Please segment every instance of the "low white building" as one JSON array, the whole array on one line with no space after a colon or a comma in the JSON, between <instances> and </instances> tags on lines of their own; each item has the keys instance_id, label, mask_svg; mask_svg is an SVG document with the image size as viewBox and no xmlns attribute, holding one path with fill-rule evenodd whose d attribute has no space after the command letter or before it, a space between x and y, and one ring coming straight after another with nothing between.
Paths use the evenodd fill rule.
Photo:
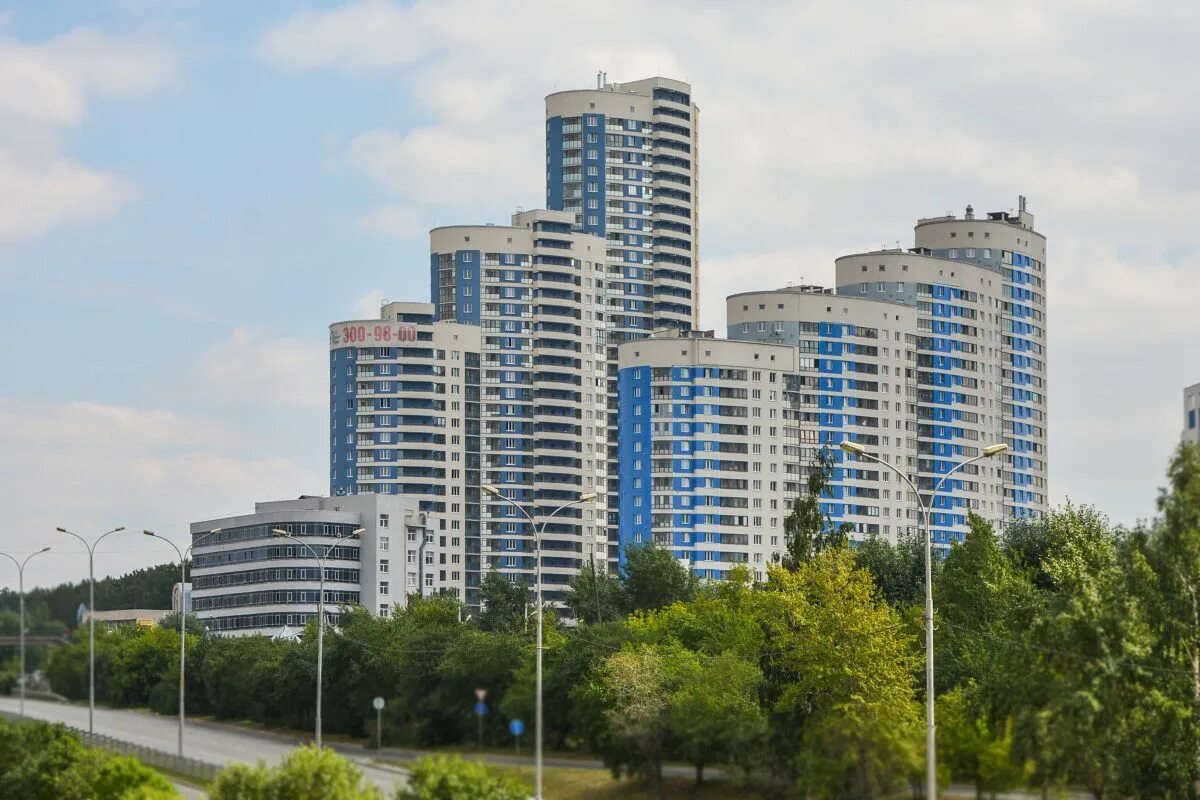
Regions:
<instances>
[{"instance_id":1,"label":"low white building","mask_svg":"<svg viewBox=\"0 0 1200 800\"><path fill-rule=\"evenodd\" d=\"M295 500L256 503L254 513L192 523L193 554L191 602L197 614L214 633L272 635L284 627L299 628L317 616L321 573L315 553L325 558L325 614L335 623L341 606L362 606L374 614L387 615L396 604L405 605L410 594L433 594L445 585L445 568L438 555L445 552L444 534L436 517L420 510L415 498L367 494L341 497L303 496ZM277 535L275 530L287 531L293 538Z\"/></svg>"}]
</instances>

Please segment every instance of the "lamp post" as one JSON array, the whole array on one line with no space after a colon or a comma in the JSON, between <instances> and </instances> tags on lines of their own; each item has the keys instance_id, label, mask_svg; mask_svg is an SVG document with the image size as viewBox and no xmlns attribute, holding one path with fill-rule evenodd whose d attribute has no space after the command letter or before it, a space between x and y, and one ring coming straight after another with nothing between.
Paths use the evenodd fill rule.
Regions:
<instances>
[{"instance_id":1,"label":"lamp post","mask_svg":"<svg viewBox=\"0 0 1200 800\"><path fill-rule=\"evenodd\" d=\"M19 621L20 699L19 708L20 716L24 717L24 706L26 691L26 660L25 631L26 627L25 618L24 585L23 577L25 565L35 556L50 551L49 546L28 555L24 560L18 561L14 556L4 553L0 554L11 560L18 567L19 581Z\"/></svg>"},{"instance_id":2,"label":"lamp post","mask_svg":"<svg viewBox=\"0 0 1200 800\"><path fill-rule=\"evenodd\" d=\"M335 538L333 544L325 545L325 556L318 555L313 547L297 538L284 529L273 529L272 533L277 536L288 538L307 548L318 562L320 573L317 627L317 640L318 644L316 690L315 744L319 750L322 746L322 706L324 615L325 561L328 557L330 549L342 540L359 536L365 532L365 528L357 528L347 535Z\"/></svg>"},{"instance_id":3,"label":"lamp post","mask_svg":"<svg viewBox=\"0 0 1200 800\"><path fill-rule=\"evenodd\" d=\"M173 547L179 556L181 571L179 624L180 638L179 695L178 728L178 738L177 747L179 757L184 756L185 702L185 681L186 671L185 667L186 647L186 608L184 602L184 584L186 584L186 558L196 544L206 538L220 532L222 528L215 528L196 538L182 551L170 540L150 530L144 530L143 534L163 541Z\"/></svg>"},{"instance_id":4,"label":"lamp post","mask_svg":"<svg viewBox=\"0 0 1200 800\"><path fill-rule=\"evenodd\" d=\"M930 511L917 488L905 473L887 461L869 453L863 445L849 441L842 441L839 446L845 453L880 464L897 474L912 490L916 496L925 538L925 609L924 618L926 638L926 710L927 716L926 765L927 799L935 800L937 796L935 708L934 701L934 639L932 585L932 552ZM929 504L933 502L947 478L969 464L1003 453L1009 449L1008 444L998 443L983 448L980 455L956 464L939 479L929 497Z\"/></svg>"},{"instance_id":5,"label":"lamp post","mask_svg":"<svg viewBox=\"0 0 1200 800\"><path fill-rule=\"evenodd\" d=\"M536 727L535 746L535 800L543 800L542 788L543 784L543 624L542 601L541 558L540 545L545 526L556 514L569 507L596 499L597 493L585 493L575 500L560 506L547 515L539 527L525 509L515 501L503 495L495 485L484 485L480 487L488 494L507 503L518 510L529 522L535 533L535 568L537 621L536 632L536 704L535 723Z\"/></svg>"},{"instance_id":6,"label":"lamp post","mask_svg":"<svg viewBox=\"0 0 1200 800\"><path fill-rule=\"evenodd\" d=\"M80 535L61 527L57 527L56 531L72 536L82 542L88 552L89 558L89 726L89 734L94 733L95 685L94 615L96 610L95 605L94 556L95 550L101 540L111 534L125 530L124 525L113 529L99 536L94 542L90 543Z\"/></svg>"}]
</instances>

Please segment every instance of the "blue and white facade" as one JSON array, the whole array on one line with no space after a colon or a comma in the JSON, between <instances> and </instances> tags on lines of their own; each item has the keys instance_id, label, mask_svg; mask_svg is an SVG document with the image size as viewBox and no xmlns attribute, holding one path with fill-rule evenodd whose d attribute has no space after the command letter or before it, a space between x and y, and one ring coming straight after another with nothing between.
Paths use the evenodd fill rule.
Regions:
<instances>
[{"instance_id":1,"label":"blue and white facade","mask_svg":"<svg viewBox=\"0 0 1200 800\"><path fill-rule=\"evenodd\" d=\"M766 566L784 550L782 523L787 514L785 437L786 377L797 372L797 350L791 346L715 339L710 334L665 330L650 338L622 344L619 358L619 541L622 550L652 542L671 551L704 579L721 579L736 565L745 565L756 579L764 579Z\"/></svg>"},{"instance_id":2,"label":"blue and white facade","mask_svg":"<svg viewBox=\"0 0 1200 800\"><path fill-rule=\"evenodd\" d=\"M729 339L784 344L797 350L797 370L785 376L783 443L785 458L784 498L788 507L807 491L808 471L818 451L824 448L834 463L829 495L820 505L834 525L849 524L853 540L877 534L892 539L911 524L908 518L915 500L890 471L868 463L849 462L837 446L848 439L869 446L874 454L903 470L914 438L908 426L916 380L910 369L916 344L916 316L912 307L894 300L879 301L839 295L818 286L800 286L771 291L741 293L726 298Z\"/></svg>"},{"instance_id":3,"label":"blue and white facade","mask_svg":"<svg viewBox=\"0 0 1200 800\"><path fill-rule=\"evenodd\" d=\"M607 345L608 458L610 465L607 530L609 564L615 566L618 555L617 481L618 459L617 422L617 348L621 343L646 337L658 328L689 330L697 326L699 306L699 112L687 83L659 77L620 84L607 82L601 74L596 88L559 92L546 97L546 159L547 207L570 213L575 228L602 238L605 245L603 272L597 284L597 311Z\"/></svg>"},{"instance_id":4,"label":"blue and white facade","mask_svg":"<svg viewBox=\"0 0 1200 800\"><path fill-rule=\"evenodd\" d=\"M583 563L607 558L605 490L608 480L607 407L606 387L605 244L600 237L575 231L573 214L538 210L515 214L511 226L453 226L431 231L431 275L438 320L475 327L480 331L478 419L466 432L477 437L477 450L469 454L461 485L464 501L479 516L480 570L497 569L512 579L533 582L537 556L533 526L512 506L480 491L480 485L492 485L523 506L542 530L540 555L543 592L550 601L558 600ZM560 506L595 491L598 500L549 515Z\"/></svg>"},{"instance_id":5,"label":"blue and white facade","mask_svg":"<svg viewBox=\"0 0 1200 800\"><path fill-rule=\"evenodd\" d=\"M400 496L414 502L418 510L436 518L445 544L438 559L438 585L467 600L480 581L479 507L468 501L467 480L478 482L480 361L480 326L436 321L432 303L390 303L383 306L379 318L338 322L330 326L330 492L335 498L368 495Z\"/></svg>"},{"instance_id":6,"label":"blue and white facade","mask_svg":"<svg viewBox=\"0 0 1200 800\"><path fill-rule=\"evenodd\" d=\"M1183 406L1184 410L1183 431L1182 438L1185 443L1200 444L1200 382L1185 389Z\"/></svg>"},{"instance_id":7,"label":"blue and white facade","mask_svg":"<svg viewBox=\"0 0 1200 800\"><path fill-rule=\"evenodd\" d=\"M943 548L965 537L969 511L1002 526L1011 520L1040 515L1047 509L1045 238L1035 230L1022 198L1018 213L993 212L978 220L969 206L963 218L951 216L919 220L914 249L882 250L837 258L835 292L809 287L733 295L727 302L730 338L789 343L800 348L802 370L793 378L800 436L831 449L837 463L827 510L835 521L849 521L858 535L876 533L892 536L917 523L914 499L896 485L890 472L832 451L844 439L858 442L906 473L926 493L956 464L979 454L986 445L1003 442L1011 448L1004 456L969 466L949 479L932 505L933 540ZM788 465L801 476L810 458ZM805 376L806 357L814 358L813 375Z\"/></svg>"}]
</instances>

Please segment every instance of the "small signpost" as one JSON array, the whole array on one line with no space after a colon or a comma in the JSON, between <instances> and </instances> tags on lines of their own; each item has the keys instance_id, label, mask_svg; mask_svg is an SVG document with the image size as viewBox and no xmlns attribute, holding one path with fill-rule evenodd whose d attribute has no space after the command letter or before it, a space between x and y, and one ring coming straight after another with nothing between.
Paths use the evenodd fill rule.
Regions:
<instances>
[{"instance_id":1,"label":"small signpost","mask_svg":"<svg viewBox=\"0 0 1200 800\"><path fill-rule=\"evenodd\" d=\"M483 718L488 712L488 707L484 701L487 695L487 690L482 688L477 688L475 691L476 703L474 707L474 712L477 717L477 749L482 750L483 730Z\"/></svg>"},{"instance_id":2,"label":"small signpost","mask_svg":"<svg viewBox=\"0 0 1200 800\"><path fill-rule=\"evenodd\" d=\"M377 720L377 724L376 749L381 749L382 745L381 732L381 713L385 705L385 701L383 697L377 695L374 699L372 704L376 712Z\"/></svg>"},{"instance_id":3,"label":"small signpost","mask_svg":"<svg viewBox=\"0 0 1200 800\"><path fill-rule=\"evenodd\" d=\"M520 751L520 736L524 733L525 727L524 722L519 719L514 719L510 721L508 728L510 732L515 738L515 747L518 752Z\"/></svg>"}]
</instances>

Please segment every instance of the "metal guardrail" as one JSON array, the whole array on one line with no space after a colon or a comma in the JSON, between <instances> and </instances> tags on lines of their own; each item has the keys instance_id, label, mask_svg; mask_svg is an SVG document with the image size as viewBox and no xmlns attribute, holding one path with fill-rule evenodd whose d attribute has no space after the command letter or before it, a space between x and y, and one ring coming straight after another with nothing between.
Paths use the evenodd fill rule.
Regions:
<instances>
[{"instance_id":1,"label":"metal guardrail","mask_svg":"<svg viewBox=\"0 0 1200 800\"><path fill-rule=\"evenodd\" d=\"M147 765L204 783L212 782L221 770L219 766L203 761L132 743L102 734L92 734L68 724L52 722L31 717L23 717L12 712L0 710L0 715L15 722L59 724L76 734L84 745L91 748L133 757Z\"/></svg>"}]
</instances>

